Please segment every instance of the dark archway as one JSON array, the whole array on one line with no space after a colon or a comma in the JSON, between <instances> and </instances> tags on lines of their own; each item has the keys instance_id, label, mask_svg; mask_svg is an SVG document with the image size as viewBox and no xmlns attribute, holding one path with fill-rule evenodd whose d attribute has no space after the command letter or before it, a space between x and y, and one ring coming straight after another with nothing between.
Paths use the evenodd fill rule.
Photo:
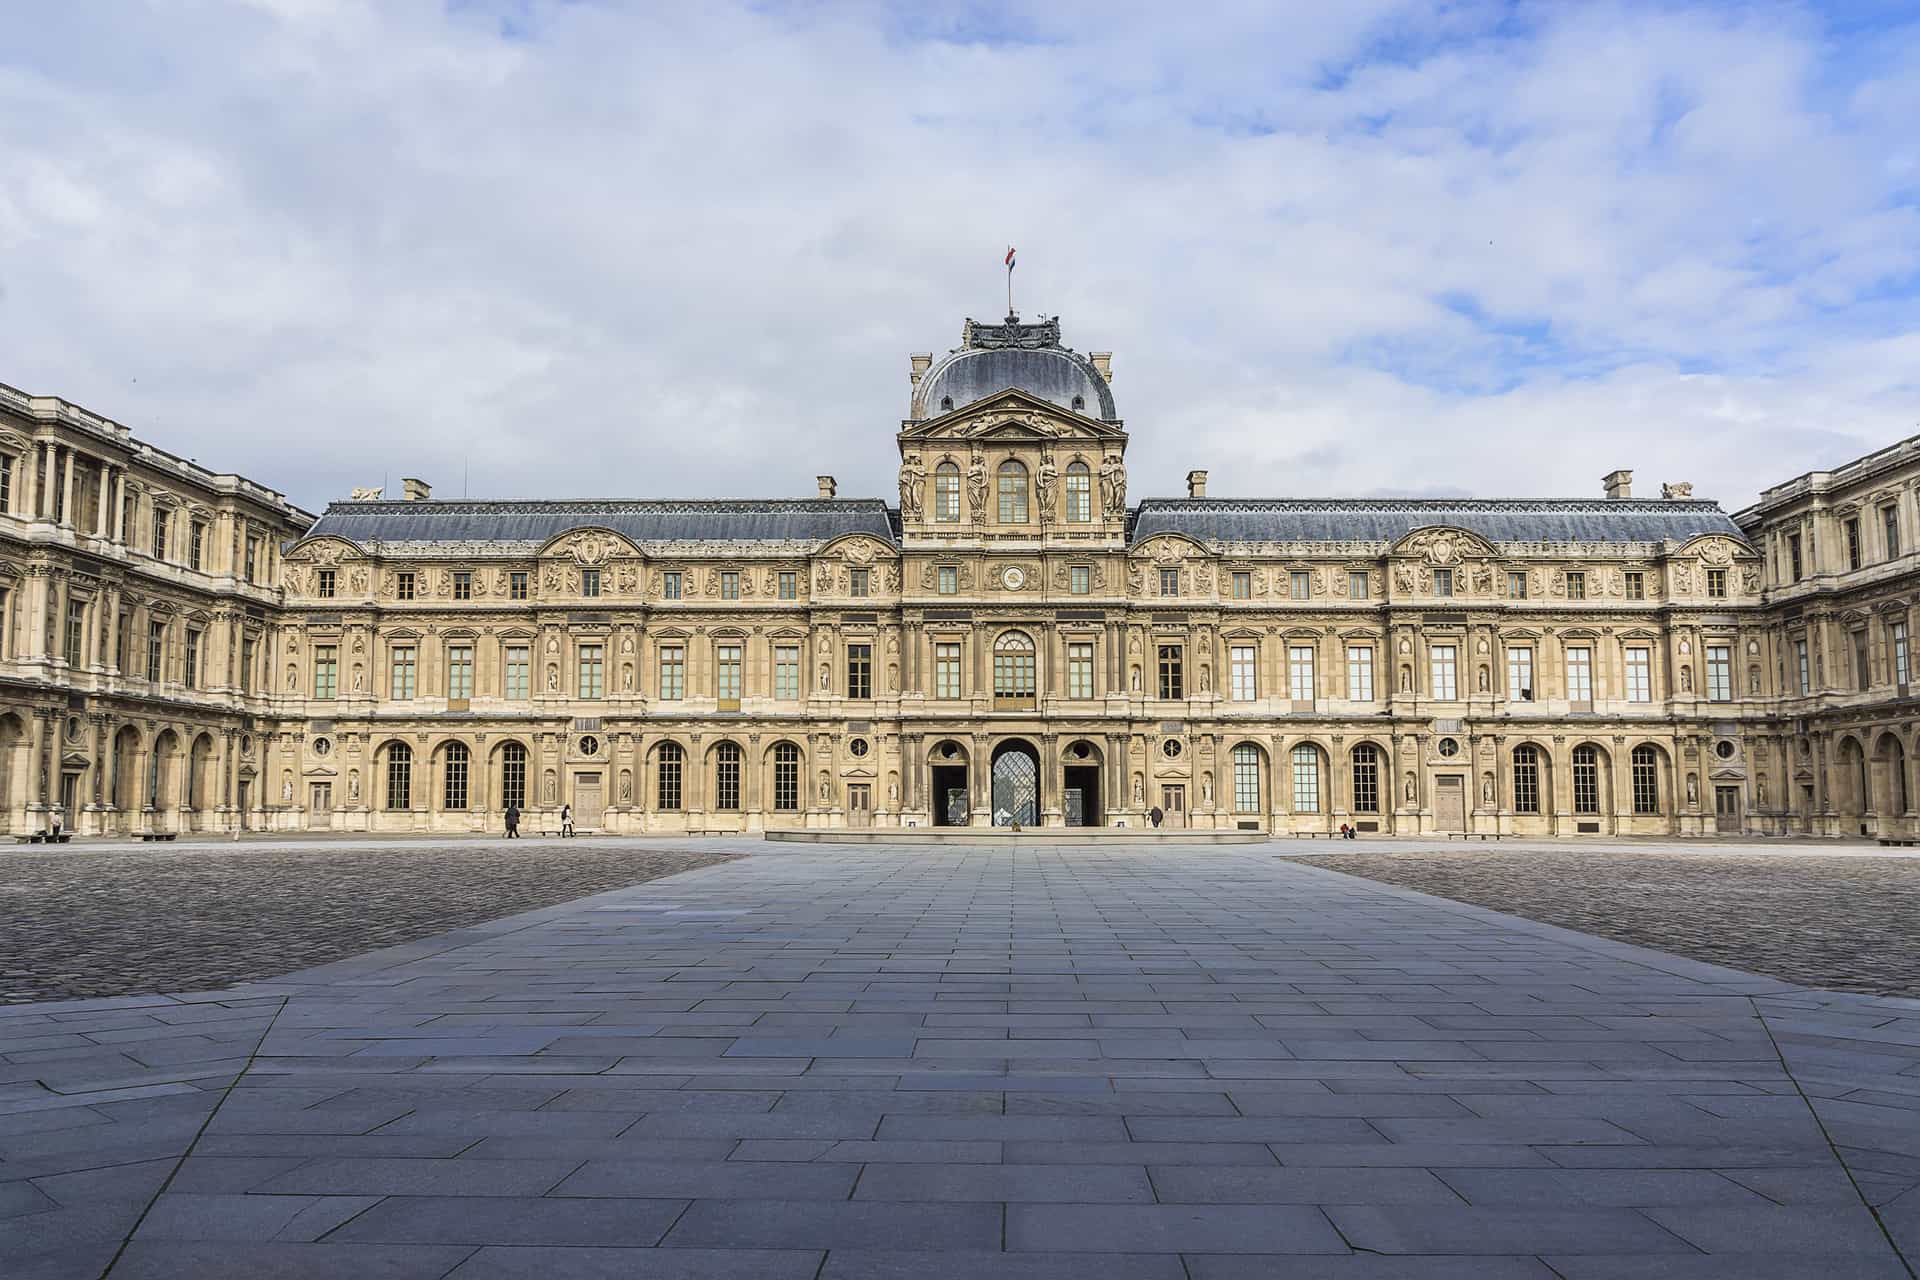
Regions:
<instances>
[{"instance_id":1,"label":"dark archway","mask_svg":"<svg viewBox=\"0 0 1920 1280\"><path fill-rule=\"evenodd\" d=\"M1063 788L1062 805L1066 826L1098 827L1104 824L1101 787L1102 757L1098 747L1086 740L1078 740L1068 745L1063 756L1062 781Z\"/></svg>"},{"instance_id":2,"label":"dark archway","mask_svg":"<svg viewBox=\"0 0 1920 1280\"><path fill-rule=\"evenodd\" d=\"M1038 826L1040 799L1038 754L1031 744L1022 740L1013 740L996 747L992 762L991 812L994 826Z\"/></svg>"},{"instance_id":3,"label":"dark archway","mask_svg":"<svg viewBox=\"0 0 1920 1280\"><path fill-rule=\"evenodd\" d=\"M932 824L936 826L965 826L970 822L968 757L965 748L955 741L947 740L936 744L929 753L929 802Z\"/></svg>"}]
</instances>

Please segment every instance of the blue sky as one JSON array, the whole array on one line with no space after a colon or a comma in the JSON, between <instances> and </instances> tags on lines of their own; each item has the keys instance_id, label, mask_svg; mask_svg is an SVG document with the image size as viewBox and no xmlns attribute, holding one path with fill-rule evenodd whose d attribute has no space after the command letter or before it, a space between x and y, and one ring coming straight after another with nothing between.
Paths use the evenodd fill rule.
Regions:
<instances>
[{"instance_id":1,"label":"blue sky","mask_svg":"<svg viewBox=\"0 0 1920 1280\"><path fill-rule=\"evenodd\" d=\"M117 7L117 22L48 2L0 43L0 380L113 415L159 445L275 484L308 506L408 474L478 495L774 496L810 494L815 471L836 472L846 494L889 494L910 352L950 348L963 318L1001 313L1005 244L1020 245L1016 298L1024 313L1059 313L1071 345L1112 352L1137 494L1170 494L1198 466L1223 496L1372 494L1597 495L1602 473L1629 466L1644 493L1681 479L1736 508L1768 484L1920 431L1920 28L1911 5L1447 4L811 4L158 0Z\"/></svg>"}]
</instances>

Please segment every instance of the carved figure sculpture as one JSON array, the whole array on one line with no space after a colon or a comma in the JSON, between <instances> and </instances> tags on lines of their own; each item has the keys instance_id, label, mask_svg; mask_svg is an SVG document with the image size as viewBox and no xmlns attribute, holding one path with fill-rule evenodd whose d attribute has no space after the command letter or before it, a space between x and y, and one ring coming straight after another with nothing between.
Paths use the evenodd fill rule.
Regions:
<instances>
[{"instance_id":1,"label":"carved figure sculpture","mask_svg":"<svg viewBox=\"0 0 1920 1280\"><path fill-rule=\"evenodd\" d=\"M987 470L983 459L975 455L970 464L967 475L967 484L970 509L974 519L985 519L988 488Z\"/></svg>"},{"instance_id":2,"label":"carved figure sculpture","mask_svg":"<svg viewBox=\"0 0 1920 1280\"><path fill-rule=\"evenodd\" d=\"M1103 511L1108 517L1117 516L1124 512L1127 481L1124 466L1118 454L1109 454L1103 461L1100 468L1100 476L1102 487Z\"/></svg>"},{"instance_id":3,"label":"carved figure sculpture","mask_svg":"<svg viewBox=\"0 0 1920 1280\"><path fill-rule=\"evenodd\" d=\"M1037 501L1043 522L1051 522L1055 516L1056 489L1059 473L1050 452L1043 454L1037 477Z\"/></svg>"},{"instance_id":4,"label":"carved figure sculpture","mask_svg":"<svg viewBox=\"0 0 1920 1280\"><path fill-rule=\"evenodd\" d=\"M916 518L921 510L925 473L919 454L909 453L904 456L899 476L900 501L903 518Z\"/></svg>"}]
</instances>

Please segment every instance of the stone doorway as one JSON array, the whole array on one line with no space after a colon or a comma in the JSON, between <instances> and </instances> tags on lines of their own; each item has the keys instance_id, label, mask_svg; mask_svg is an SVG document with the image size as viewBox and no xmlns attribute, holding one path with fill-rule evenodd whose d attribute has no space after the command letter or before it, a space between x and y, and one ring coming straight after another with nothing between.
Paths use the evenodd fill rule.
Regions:
<instances>
[{"instance_id":1,"label":"stone doorway","mask_svg":"<svg viewBox=\"0 0 1920 1280\"><path fill-rule=\"evenodd\" d=\"M1013 741L1001 745L994 754L992 765L992 808L993 826L1038 826L1039 809L1038 756L1033 747L1024 741Z\"/></svg>"},{"instance_id":2,"label":"stone doorway","mask_svg":"<svg viewBox=\"0 0 1920 1280\"><path fill-rule=\"evenodd\" d=\"M1463 775L1450 774L1435 776L1434 810L1436 830L1450 832L1464 832L1466 827L1465 781Z\"/></svg>"}]
</instances>

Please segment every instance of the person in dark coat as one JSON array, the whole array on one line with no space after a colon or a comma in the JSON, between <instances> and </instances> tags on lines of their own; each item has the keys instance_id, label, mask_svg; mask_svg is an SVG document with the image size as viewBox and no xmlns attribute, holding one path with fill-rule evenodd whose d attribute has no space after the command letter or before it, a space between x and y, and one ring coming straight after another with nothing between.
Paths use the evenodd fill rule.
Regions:
<instances>
[{"instance_id":1,"label":"person in dark coat","mask_svg":"<svg viewBox=\"0 0 1920 1280\"><path fill-rule=\"evenodd\" d=\"M505 813L505 833L507 838L519 838L518 826L520 821L521 811L517 804L510 803Z\"/></svg>"},{"instance_id":2,"label":"person in dark coat","mask_svg":"<svg viewBox=\"0 0 1920 1280\"><path fill-rule=\"evenodd\" d=\"M1149 811L1148 816L1153 827L1157 828L1161 826L1164 816L1162 809L1157 806L1153 806Z\"/></svg>"}]
</instances>

